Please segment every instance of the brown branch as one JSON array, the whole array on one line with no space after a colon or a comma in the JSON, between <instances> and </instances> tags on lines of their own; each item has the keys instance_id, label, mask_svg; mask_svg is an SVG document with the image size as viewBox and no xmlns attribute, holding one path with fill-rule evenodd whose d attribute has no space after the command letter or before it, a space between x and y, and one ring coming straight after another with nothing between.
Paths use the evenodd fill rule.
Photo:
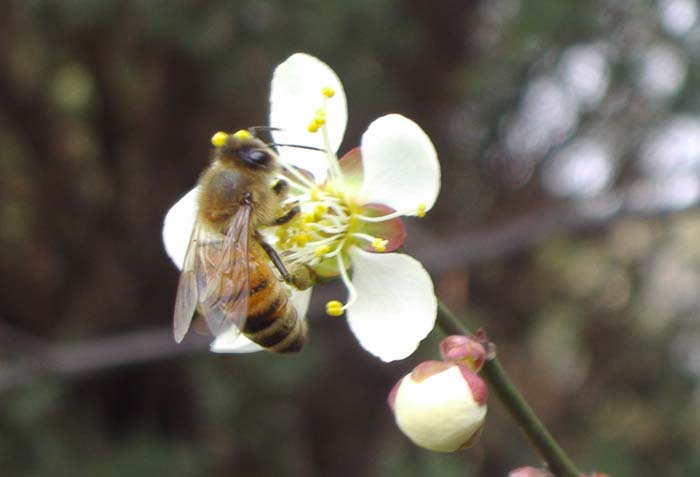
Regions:
<instances>
[{"instance_id":1,"label":"brown branch","mask_svg":"<svg viewBox=\"0 0 700 477\"><path fill-rule=\"evenodd\" d=\"M509 222L465 234L460 237L446 241L431 237L426 231L414 230L409 248L419 257L433 275L439 275L449 270L475 263L498 259L527 248L555 233L569 232L588 227L607 225L615 219L626 217L640 217L668 212L664 210L645 210L634 207L612 207L593 214L591 204L580 203L562 205L540 210L517 218ZM130 333L112 337L91 339L82 342L60 344L29 348L24 350L32 354L32 358L22 358L0 370L0 392L30 384L43 377L71 378L115 367L163 359L205 349L211 338L194 335L179 345L174 342L170 326L160 329ZM324 287L317 292L329 299L335 290L331 287ZM40 342L24 336L25 343ZM14 352L23 345L15 343Z\"/></svg>"},{"instance_id":2,"label":"brown branch","mask_svg":"<svg viewBox=\"0 0 700 477\"><path fill-rule=\"evenodd\" d=\"M58 344L45 348L43 352L27 357L21 358L15 363L0 369L0 392L31 384L42 378L73 378L101 370L173 357L205 349L211 340L202 336L191 336L181 344L175 343L172 336L172 329L165 328L126 333L121 335L91 339L79 342Z\"/></svg>"}]
</instances>

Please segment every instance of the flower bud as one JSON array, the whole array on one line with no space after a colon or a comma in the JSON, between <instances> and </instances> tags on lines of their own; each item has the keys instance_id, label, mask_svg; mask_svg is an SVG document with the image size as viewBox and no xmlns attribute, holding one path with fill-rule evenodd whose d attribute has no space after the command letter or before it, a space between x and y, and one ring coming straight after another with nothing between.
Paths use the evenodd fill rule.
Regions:
<instances>
[{"instance_id":1,"label":"flower bud","mask_svg":"<svg viewBox=\"0 0 700 477\"><path fill-rule=\"evenodd\" d=\"M542 468L528 467L522 467L517 469L512 470L508 475L508 477L553 477L553 474L547 470Z\"/></svg>"},{"instance_id":2,"label":"flower bud","mask_svg":"<svg viewBox=\"0 0 700 477\"><path fill-rule=\"evenodd\" d=\"M388 400L395 416L396 423L403 433L416 444L430 450L442 452L451 452L471 445L478 435L483 423L487 409L486 402L488 391L485 383L476 373L462 363L429 361L420 364L413 371L398 382L391 391Z\"/></svg>"},{"instance_id":3,"label":"flower bud","mask_svg":"<svg viewBox=\"0 0 700 477\"><path fill-rule=\"evenodd\" d=\"M486 356L486 351L483 345L471 337L460 335L452 335L443 339L439 346L441 357L446 361L462 362L471 368L473 371L478 372L484 363Z\"/></svg>"}]
</instances>

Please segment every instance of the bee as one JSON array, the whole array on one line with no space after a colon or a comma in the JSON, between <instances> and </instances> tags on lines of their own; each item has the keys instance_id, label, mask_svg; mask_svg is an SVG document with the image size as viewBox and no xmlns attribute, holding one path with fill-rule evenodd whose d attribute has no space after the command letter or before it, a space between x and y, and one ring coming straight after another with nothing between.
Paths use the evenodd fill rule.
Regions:
<instances>
[{"instance_id":1,"label":"bee","mask_svg":"<svg viewBox=\"0 0 700 477\"><path fill-rule=\"evenodd\" d=\"M303 346L307 332L305 318L299 315L290 300L290 283L298 288L308 288L302 273L291 275L275 251L263 238L259 231L260 227L285 224L299 212L299 206L283 208L282 203L288 192L288 184L282 179L275 181L281 169L275 152L246 129L233 134L218 133L211 139L215 147L211 163L199 178L199 207L179 280L174 312L174 336L177 343L183 339L196 312L202 316L209 330L216 336L231 330L241 332L252 341L269 350L281 353L298 352Z\"/></svg>"}]
</instances>

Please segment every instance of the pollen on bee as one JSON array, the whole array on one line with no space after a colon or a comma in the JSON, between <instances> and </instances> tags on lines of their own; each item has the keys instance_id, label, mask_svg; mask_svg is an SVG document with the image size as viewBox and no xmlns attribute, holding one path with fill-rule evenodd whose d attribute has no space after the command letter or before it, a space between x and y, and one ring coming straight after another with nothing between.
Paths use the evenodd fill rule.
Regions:
<instances>
[{"instance_id":1,"label":"pollen on bee","mask_svg":"<svg viewBox=\"0 0 700 477\"><path fill-rule=\"evenodd\" d=\"M341 302L337 300L333 300L326 303L326 313L331 316L341 316L343 313L343 306Z\"/></svg>"},{"instance_id":2,"label":"pollen on bee","mask_svg":"<svg viewBox=\"0 0 700 477\"><path fill-rule=\"evenodd\" d=\"M211 141L212 145L216 147L220 147L224 145L228 136L228 134L222 131L218 131L212 136Z\"/></svg>"}]
</instances>

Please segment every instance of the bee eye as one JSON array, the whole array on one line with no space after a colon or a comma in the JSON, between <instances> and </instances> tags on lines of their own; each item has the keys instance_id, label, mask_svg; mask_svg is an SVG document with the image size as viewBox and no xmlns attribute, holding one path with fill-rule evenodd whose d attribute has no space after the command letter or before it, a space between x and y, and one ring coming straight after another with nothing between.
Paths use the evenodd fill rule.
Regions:
<instances>
[{"instance_id":1,"label":"bee eye","mask_svg":"<svg viewBox=\"0 0 700 477\"><path fill-rule=\"evenodd\" d=\"M266 151L258 149L239 149L239 156L247 163L256 166L266 166L270 161L271 157Z\"/></svg>"}]
</instances>

